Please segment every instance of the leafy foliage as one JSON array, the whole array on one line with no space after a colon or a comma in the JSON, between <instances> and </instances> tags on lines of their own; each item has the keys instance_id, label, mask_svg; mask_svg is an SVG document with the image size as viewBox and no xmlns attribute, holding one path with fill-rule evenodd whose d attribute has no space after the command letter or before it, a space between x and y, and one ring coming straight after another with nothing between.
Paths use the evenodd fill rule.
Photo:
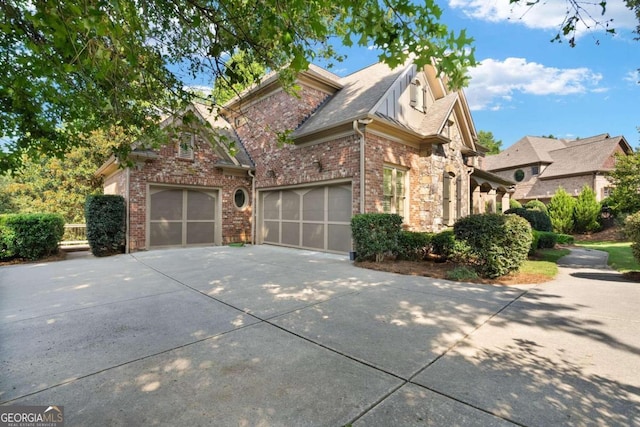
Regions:
<instances>
[{"instance_id":1,"label":"leafy foliage","mask_svg":"<svg viewBox=\"0 0 640 427\"><path fill-rule=\"evenodd\" d=\"M587 28L602 28L607 34L615 34L616 30L613 26L613 19L606 19L608 2L604 0L598 2L574 0L567 0L567 13L560 25L559 31L551 41L561 42L566 38L571 47L575 47L578 27L582 25ZM639 23L635 30L636 34L640 35L640 0L624 0L625 6L634 13ZM523 3L527 6L532 7L544 2L540 0L509 0L511 4L516 3ZM598 6L600 9L600 16L594 16L586 6Z\"/></svg>"},{"instance_id":2,"label":"leafy foliage","mask_svg":"<svg viewBox=\"0 0 640 427\"><path fill-rule=\"evenodd\" d=\"M352 234L357 261L375 260L377 262L382 262L386 253L396 253L398 250L398 245L402 229L402 217L396 214L370 213L354 215L351 221Z\"/></svg>"},{"instance_id":3,"label":"leafy foliage","mask_svg":"<svg viewBox=\"0 0 640 427\"><path fill-rule=\"evenodd\" d=\"M624 230L625 234L629 239L632 243L631 248L633 255L636 261L640 263L640 212L636 213L628 216L625 221Z\"/></svg>"},{"instance_id":4,"label":"leafy foliage","mask_svg":"<svg viewBox=\"0 0 640 427\"><path fill-rule=\"evenodd\" d=\"M574 209L576 201L573 197L568 194L564 188L559 187L547 206L553 229L556 233L569 234L574 230Z\"/></svg>"},{"instance_id":5,"label":"leafy foliage","mask_svg":"<svg viewBox=\"0 0 640 427\"><path fill-rule=\"evenodd\" d=\"M509 205L510 209L521 208L524 206L521 203L514 199L509 199Z\"/></svg>"},{"instance_id":6,"label":"leafy foliage","mask_svg":"<svg viewBox=\"0 0 640 427\"><path fill-rule=\"evenodd\" d=\"M575 239L572 235L566 234L556 233L556 239L558 244L566 244L570 245L574 244Z\"/></svg>"},{"instance_id":7,"label":"leafy foliage","mask_svg":"<svg viewBox=\"0 0 640 427\"><path fill-rule=\"evenodd\" d=\"M151 141L163 139L158 120L163 114L176 112L196 95L186 84L196 79L210 85L214 80L219 94L255 78L254 67L278 72L282 83L292 92L295 75L315 60L324 59L331 63L343 59L331 43L335 41L345 45L374 46L381 51L379 59L392 67L405 63L412 54L417 66L428 64L436 57L438 70L443 73L454 88L466 83L466 68L475 64L471 42L464 30L456 33L440 22L442 11L435 1L413 2L406 0L365 0L354 2L255 0L189 0L182 2L159 0L91 0L43 1L7 0L0 2L0 37L0 138L7 143L6 150L0 153L0 171L17 169L23 154L36 158L40 154L62 156L68 148L78 145L80 136L94 130L122 126L126 139L114 149L123 160L130 151L130 143L144 137Z\"/></svg>"},{"instance_id":8,"label":"leafy foliage","mask_svg":"<svg viewBox=\"0 0 640 427\"><path fill-rule=\"evenodd\" d=\"M17 213L36 213L41 212L61 214L67 223L84 223L84 207L86 195L100 193L102 188L102 180L94 175L97 168L107 159L111 147L116 144L120 135L116 130L107 134L96 132L84 139L82 145L74 148L63 158L50 158L43 156L31 158L24 158L22 166L11 176L5 177L6 183L0 190L0 199L5 198L11 203L5 211Z\"/></svg>"},{"instance_id":9,"label":"leafy foliage","mask_svg":"<svg viewBox=\"0 0 640 427\"><path fill-rule=\"evenodd\" d=\"M117 195L89 195L86 200L85 210L87 239L92 253L98 257L116 254L124 252L125 246L126 222L125 224L126 207L124 197Z\"/></svg>"},{"instance_id":10,"label":"leafy foliage","mask_svg":"<svg viewBox=\"0 0 640 427\"><path fill-rule=\"evenodd\" d=\"M558 241L558 234L551 232L543 232L537 231L538 237L538 248L543 249L553 249Z\"/></svg>"},{"instance_id":11,"label":"leafy foliage","mask_svg":"<svg viewBox=\"0 0 640 427\"><path fill-rule=\"evenodd\" d=\"M524 206L526 209L532 210L536 210L544 212L544 213L548 214L548 212L547 208L545 204L539 200L535 199L537 200L531 200L527 202Z\"/></svg>"},{"instance_id":12,"label":"leafy foliage","mask_svg":"<svg viewBox=\"0 0 640 427\"><path fill-rule=\"evenodd\" d=\"M514 208L512 209L508 209L504 214L515 214L524 218L530 223L531 227L535 230L547 232L552 231L552 224L549 215L544 211L534 209L518 208Z\"/></svg>"},{"instance_id":13,"label":"leafy foliage","mask_svg":"<svg viewBox=\"0 0 640 427\"><path fill-rule=\"evenodd\" d=\"M421 260L425 258L429 252L433 235L432 233L406 231L404 230L399 234L397 255L399 259L414 260Z\"/></svg>"},{"instance_id":14,"label":"leafy foliage","mask_svg":"<svg viewBox=\"0 0 640 427\"><path fill-rule=\"evenodd\" d=\"M64 231L64 220L60 215L50 214L8 214L0 217L0 258L4 259L16 257L36 260L52 254L58 252L58 245L62 238Z\"/></svg>"},{"instance_id":15,"label":"leafy foliage","mask_svg":"<svg viewBox=\"0 0 640 427\"><path fill-rule=\"evenodd\" d=\"M486 131L478 131L478 140L479 144L489 149L487 153L489 155L499 154L501 150L502 142L501 140L496 140L492 132Z\"/></svg>"},{"instance_id":16,"label":"leafy foliage","mask_svg":"<svg viewBox=\"0 0 640 427\"><path fill-rule=\"evenodd\" d=\"M489 214L476 214L459 219L454 226L455 238L463 241L470 247L470 256L468 260L481 277L495 278L517 270L527 258L528 253L531 246L532 238L531 226L525 219L515 215Z\"/></svg>"},{"instance_id":17,"label":"leafy foliage","mask_svg":"<svg viewBox=\"0 0 640 427\"><path fill-rule=\"evenodd\" d=\"M600 227L599 219L601 212L601 205L596 199L596 193L587 185L585 185L576 200L575 208L574 209L575 231L583 233L597 231Z\"/></svg>"},{"instance_id":18,"label":"leafy foliage","mask_svg":"<svg viewBox=\"0 0 640 427\"><path fill-rule=\"evenodd\" d=\"M640 210L640 194L637 189L640 189L640 152L636 152L631 155L620 155L616 157L616 162L614 170L609 175L612 183L615 187L607 201L608 206L612 208L615 213L632 213Z\"/></svg>"}]
</instances>

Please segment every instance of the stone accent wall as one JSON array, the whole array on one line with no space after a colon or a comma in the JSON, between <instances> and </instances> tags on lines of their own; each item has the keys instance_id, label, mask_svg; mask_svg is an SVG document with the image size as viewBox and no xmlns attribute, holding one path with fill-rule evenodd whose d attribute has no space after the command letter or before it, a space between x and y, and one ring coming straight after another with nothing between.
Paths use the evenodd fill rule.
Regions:
<instances>
[{"instance_id":1,"label":"stone accent wall","mask_svg":"<svg viewBox=\"0 0 640 427\"><path fill-rule=\"evenodd\" d=\"M178 144L168 144L158 150L160 158L139 163L130 169L129 185L130 189L129 210L130 232L130 251L148 249L146 238L147 204L147 184L168 184L180 187L202 187L219 189L222 207L222 224L222 244L241 241L249 241L251 237L251 205L243 210L239 210L235 207L233 197L236 189L242 187L246 189L251 201L251 180L247 175L226 174L214 164L218 159L209 142L199 137L195 137L194 160L177 158Z\"/></svg>"}]
</instances>

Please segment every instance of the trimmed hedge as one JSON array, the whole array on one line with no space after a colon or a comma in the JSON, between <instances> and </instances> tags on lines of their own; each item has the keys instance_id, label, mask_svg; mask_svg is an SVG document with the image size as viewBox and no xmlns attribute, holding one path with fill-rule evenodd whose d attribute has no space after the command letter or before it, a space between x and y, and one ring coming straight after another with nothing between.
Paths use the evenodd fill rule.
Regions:
<instances>
[{"instance_id":1,"label":"trimmed hedge","mask_svg":"<svg viewBox=\"0 0 640 427\"><path fill-rule=\"evenodd\" d=\"M477 214L461 218L454 225L455 238L464 241L469 247L468 263L477 271L480 276L488 278L495 278L517 270L527 258L532 242L532 234L531 227L527 220L517 215Z\"/></svg>"},{"instance_id":2,"label":"trimmed hedge","mask_svg":"<svg viewBox=\"0 0 640 427\"><path fill-rule=\"evenodd\" d=\"M631 247L633 255L636 261L640 262L640 212L630 215L625 219L624 228L624 232L628 239L632 242Z\"/></svg>"},{"instance_id":3,"label":"trimmed hedge","mask_svg":"<svg viewBox=\"0 0 640 427\"><path fill-rule=\"evenodd\" d=\"M557 233L556 232L556 237L558 245L559 244L566 244L570 245L574 244L575 239L572 235Z\"/></svg>"},{"instance_id":4,"label":"trimmed hedge","mask_svg":"<svg viewBox=\"0 0 640 427\"><path fill-rule=\"evenodd\" d=\"M354 248L356 252L356 261L361 261L374 260L377 262L382 262L386 253L398 253L399 242L402 229L402 217L396 214L372 213L366 213L353 216L351 221L352 235L354 243Z\"/></svg>"},{"instance_id":5,"label":"trimmed hedge","mask_svg":"<svg viewBox=\"0 0 640 427\"><path fill-rule=\"evenodd\" d=\"M93 255L101 257L125 252L125 240L126 224L125 220L126 208L124 197L117 195L91 195L87 197L85 204L86 232L88 241Z\"/></svg>"},{"instance_id":6,"label":"trimmed hedge","mask_svg":"<svg viewBox=\"0 0 640 427\"><path fill-rule=\"evenodd\" d=\"M398 259L413 260L413 261L422 260L427 256L430 250L431 242L433 237L432 233L423 232L401 231L399 237L397 255Z\"/></svg>"},{"instance_id":7,"label":"trimmed hedge","mask_svg":"<svg viewBox=\"0 0 640 427\"><path fill-rule=\"evenodd\" d=\"M549 215L545 212L540 210L534 209L519 208L509 209L510 210L505 211L505 214L515 214L522 217L528 221L533 229L536 230L546 232L552 232L552 224Z\"/></svg>"},{"instance_id":8,"label":"trimmed hedge","mask_svg":"<svg viewBox=\"0 0 640 427\"><path fill-rule=\"evenodd\" d=\"M9 214L0 216L0 259L23 258L35 260L57 253L59 244L64 233L64 220L62 216L57 214Z\"/></svg>"},{"instance_id":9,"label":"trimmed hedge","mask_svg":"<svg viewBox=\"0 0 640 427\"><path fill-rule=\"evenodd\" d=\"M545 204L539 200L535 199L537 200L531 200L527 202L524 206L526 209L531 210L536 210L544 212L548 214L548 212L547 208Z\"/></svg>"},{"instance_id":10,"label":"trimmed hedge","mask_svg":"<svg viewBox=\"0 0 640 427\"><path fill-rule=\"evenodd\" d=\"M540 249L550 249L554 248L558 240L557 234L552 232L538 232L539 236L538 245L537 247Z\"/></svg>"}]
</instances>

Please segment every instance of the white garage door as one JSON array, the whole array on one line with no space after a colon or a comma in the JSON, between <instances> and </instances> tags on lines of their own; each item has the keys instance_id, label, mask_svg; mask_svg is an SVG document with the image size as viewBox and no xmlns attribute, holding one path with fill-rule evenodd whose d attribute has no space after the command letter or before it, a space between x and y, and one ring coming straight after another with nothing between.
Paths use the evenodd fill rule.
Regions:
<instances>
[{"instance_id":1,"label":"white garage door","mask_svg":"<svg viewBox=\"0 0 640 427\"><path fill-rule=\"evenodd\" d=\"M351 231L350 224L352 213L352 199L351 184L271 191L261 193L261 230L262 242L279 245L344 253L351 251Z\"/></svg>"},{"instance_id":2,"label":"white garage door","mask_svg":"<svg viewBox=\"0 0 640 427\"><path fill-rule=\"evenodd\" d=\"M149 247L176 246L209 245L216 243L216 230L217 190L203 190L167 188L163 187L150 187L148 237Z\"/></svg>"}]
</instances>

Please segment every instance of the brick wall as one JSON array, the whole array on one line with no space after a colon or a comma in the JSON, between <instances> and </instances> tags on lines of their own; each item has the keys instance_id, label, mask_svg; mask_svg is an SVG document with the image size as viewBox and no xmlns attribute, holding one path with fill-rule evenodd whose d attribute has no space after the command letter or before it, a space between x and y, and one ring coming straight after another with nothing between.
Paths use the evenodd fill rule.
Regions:
<instances>
[{"instance_id":1,"label":"brick wall","mask_svg":"<svg viewBox=\"0 0 640 427\"><path fill-rule=\"evenodd\" d=\"M249 241L251 234L251 206L239 211L235 206L233 197L236 189L241 187L245 188L251 201L251 179L247 176L239 176L232 174L226 174L214 164L219 158L211 147L210 143L199 137L195 138L194 159L190 160L177 158L178 144L168 144L159 149L160 158L140 163L130 169L129 186L130 190L129 205L130 237L130 247L132 251L149 248L146 241L147 200L147 184L168 184L183 187L206 187L220 190L219 195L221 199L222 211L221 223L223 244L240 241Z\"/></svg>"}]
</instances>

